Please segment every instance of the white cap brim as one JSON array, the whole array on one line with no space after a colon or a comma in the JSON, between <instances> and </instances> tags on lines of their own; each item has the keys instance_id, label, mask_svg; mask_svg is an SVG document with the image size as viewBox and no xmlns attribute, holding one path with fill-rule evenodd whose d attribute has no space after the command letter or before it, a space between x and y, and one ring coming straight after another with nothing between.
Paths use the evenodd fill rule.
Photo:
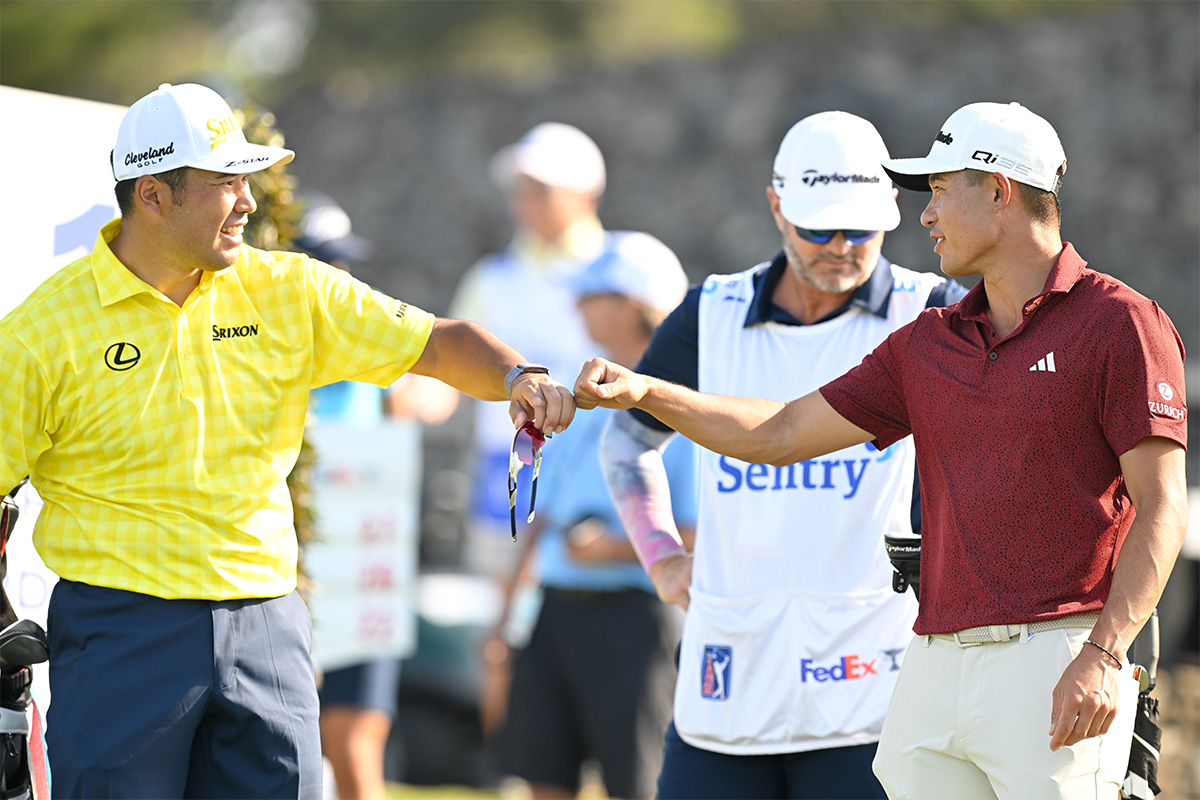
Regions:
<instances>
[{"instance_id":1,"label":"white cap brim","mask_svg":"<svg viewBox=\"0 0 1200 800\"><path fill-rule=\"evenodd\" d=\"M220 148L219 152L205 158L196 160L185 166L229 174L240 174L257 172L278 164L285 164L293 160L295 152L287 149L265 145L260 145L246 142L233 147L228 146Z\"/></svg>"}]
</instances>

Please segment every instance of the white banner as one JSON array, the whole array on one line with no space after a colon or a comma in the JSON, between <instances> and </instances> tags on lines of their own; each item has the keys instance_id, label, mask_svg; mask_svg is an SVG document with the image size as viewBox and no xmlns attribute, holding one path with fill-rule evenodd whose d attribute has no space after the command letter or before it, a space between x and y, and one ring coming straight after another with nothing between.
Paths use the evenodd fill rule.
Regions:
<instances>
[{"instance_id":1,"label":"white banner","mask_svg":"<svg viewBox=\"0 0 1200 800\"><path fill-rule=\"evenodd\" d=\"M307 595L314 626L314 662L324 671L385 657L405 657L416 648L415 604L421 464L420 426L412 420L386 420L378 426L365 428L330 422L315 422L308 435L318 459L312 489L318 539L304 548L304 568L314 585Z\"/></svg>"},{"instance_id":2,"label":"white banner","mask_svg":"<svg viewBox=\"0 0 1200 800\"><path fill-rule=\"evenodd\" d=\"M0 317L8 313L51 274L90 251L101 226L118 215L109 160L124 107L0 86L0 152L6 153L5 182L9 188L0 198L0 237L5 243L5 260L0 281ZM45 626L49 595L57 577L45 567L32 545L32 528L42 501L28 485L19 494L20 518L7 548L8 570L4 585L18 617L32 619ZM50 702L46 668L35 669L34 695L44 712Z\"/></svg>"},{"instance_id":3,"label":"white banner","mask_svg":"<svg viewBox=\"0 0 1200 800\"><path fill-rule=\"evenodd\" d=\"M0 317L12 309L52 273L91 250L100 227L118 215L109 160L124 107L0 86L0 146L6 154L5 181L10 190L3 193L0 227L5 243L5 262L0 298Z\"/></svg>"}]
</instances>

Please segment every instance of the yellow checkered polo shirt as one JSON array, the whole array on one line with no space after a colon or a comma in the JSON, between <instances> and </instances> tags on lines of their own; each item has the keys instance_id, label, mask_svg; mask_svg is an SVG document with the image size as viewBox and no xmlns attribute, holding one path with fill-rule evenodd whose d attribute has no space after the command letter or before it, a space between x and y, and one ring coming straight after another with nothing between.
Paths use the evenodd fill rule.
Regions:
<instances>
[{"instance_id":1,"label":"yellow checkered polo shirt","mask_svg":"<svg viewBox=\"0 0 1200 800\"><path fill-rule=\"evenodd\" d=\"M0 322L0 371L6 386L0 397L0 492L28 473L45 502L34 532L35 545L48 566L63 578L167 598L226 599L281 596L295 588L297 550L286 478L299 454L309 389L348 378L386 386L407 371L422 354L433 323L432 315L375 291L342 271L295 253L263 252L244 246L235 266L205 276L181 308L128 271L108 248L121 226L118 219L103 228L92 253L57 272Z\"/></svg>"}]
</instances>

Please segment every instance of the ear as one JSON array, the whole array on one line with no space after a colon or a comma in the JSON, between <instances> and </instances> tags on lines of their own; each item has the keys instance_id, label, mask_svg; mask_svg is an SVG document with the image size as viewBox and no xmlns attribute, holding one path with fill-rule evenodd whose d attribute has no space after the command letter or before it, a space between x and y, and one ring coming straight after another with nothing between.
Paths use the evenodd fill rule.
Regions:
<instances>
[{"instance_id":1,"label":"ear","mask_svg":"<svg viewBox=\"0 0 1200 800\"><path fill-rule=\"evenodd\" d=\"M770 209L778 229L782 233L786 233L786 227L789 223L785 220L782 214L780 204L780 198L772 186L767 186L766 191Z\"/></svg>"},{"instance_id":2,"label":"ear","mask_svg":"<svg viewBox=\"0 0 1200 800\"><path fill-rule=\"evenodd\" d=\"M165 206L172 202L172 195L170 187L164 182L152 175L146 175L138 178L134 186L133 198L135 205L152 215L161 217Z\"/></svg>"},{"instance_id":3,"label":"ear","mask_svg":"<svg viewBox=\"0 0 1200 800\"><path fill-rule=\"evenodd\" d=\"M997 210L1007 207L1012 201L1015 188L1011 179L1007 176L999 172L994 172L990 177L992 182L989 187L992 191L992 199L993 207Z\"/></svg>"}]
</instances>

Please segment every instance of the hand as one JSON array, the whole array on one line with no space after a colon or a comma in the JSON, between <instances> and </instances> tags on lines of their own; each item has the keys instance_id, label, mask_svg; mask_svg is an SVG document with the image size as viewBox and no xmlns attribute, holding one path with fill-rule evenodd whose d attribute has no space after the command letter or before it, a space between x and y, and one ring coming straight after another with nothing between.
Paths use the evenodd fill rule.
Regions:
<instances>
[{"instance_id":1,"label":"hand","mask_svg":"<svg viewBox=\"0 0 1200 800\"><path fill-rule=\"evenodd\" d=\"M575 397L578 407L585 410L600 406L607 408L625 409L635 407L647 393L649 386L647 378L631 370L601 358L594 358L585 363L575 385Z\"/></svg>"},{"instance_id":2,"label":"hand","mask_svg":"<svg viewBox=\"0 0 1200 800\"><path fill-rule=\"evenodd\" d=\"M1067 667L1052 693L1052 711L1050 747L1052 751L1107 732L1117 714L1119 695L1117 681L1125 678L1111 659L1097 648L1085 644L1080 653Z\"/></svg>"},{"instance_id":3,"label":"hand","mask_svg":"<svg viewBox=\"0 0 1200 800\"><path fill-rule=\"evenodd\" d=\"M558 433L566 429L572 420L576 409L575 399L567 388L543 373L523 373L512 382L510 413L515 428L519 428L527 421L532 420L535 426L545 434Z\"/></svg>"},{"instance_id":4,"label":"hand","mask_svg":"<svg viewBox=\"0 0 1200 800\"><path fill-rule=\"evenodd\" d=\"M598 519L594 517L590 517L572 527L566 532L567 550L568 555L576 561L592 563L611 560L611 550L608 546L608 539L606 526Z\"/></svg>"},{"instance_id":5,"label":"hand","mask_svg":"<svg viewBox=\"0 0 1200 800\"><path fill-rule=\"evenodd\" d=\"M603 521L596 517L589 517L571 528L566 532L567 553L574 560L582 563L617 562L637 563L637 556L632 545L623 532L610 531Z\"/></svg>"},{"instance_id":6,"label":"hand","mask_svg":"<svg viewBox=\"0 0 1200 800\"><path fill-rule=\"evenodd\" d=\"M649 570L649 575L661 600L675 604L686 610L689 604L689 593L692 577L692 554L682 554L668 557L654 563Z\"/></svg>"}]
</instances>

